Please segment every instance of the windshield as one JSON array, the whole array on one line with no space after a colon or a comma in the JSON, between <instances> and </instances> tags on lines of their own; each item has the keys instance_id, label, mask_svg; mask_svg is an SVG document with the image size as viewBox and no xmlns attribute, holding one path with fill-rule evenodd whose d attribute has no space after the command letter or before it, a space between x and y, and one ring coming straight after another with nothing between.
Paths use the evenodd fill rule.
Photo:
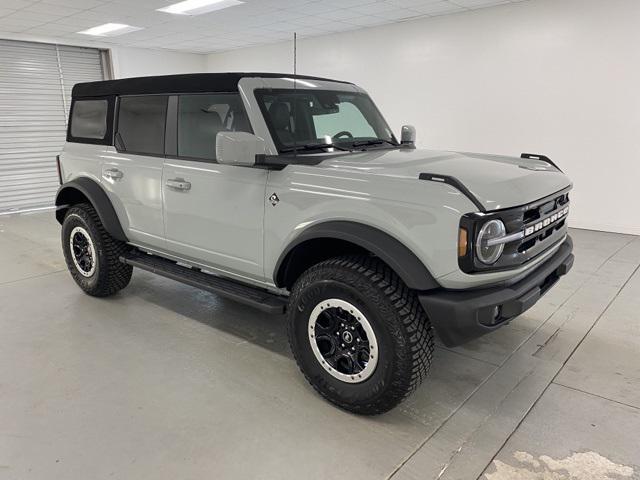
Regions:
<instances>
[{"instance_id":1,"label":"windshield","mask_svg":"<svg viewBox=\"0 0 640 480\"><path fill-rule=\"evenodd\" d=\"M398 145L392 132L373 102L366 94L351 92L320 90L304 90L285 89L281 90L257 90L256 96L273 138L280 152L307 150L311 152L325 148L330 144L341 150L368 145Z\"/></svg>"}]
</instances>

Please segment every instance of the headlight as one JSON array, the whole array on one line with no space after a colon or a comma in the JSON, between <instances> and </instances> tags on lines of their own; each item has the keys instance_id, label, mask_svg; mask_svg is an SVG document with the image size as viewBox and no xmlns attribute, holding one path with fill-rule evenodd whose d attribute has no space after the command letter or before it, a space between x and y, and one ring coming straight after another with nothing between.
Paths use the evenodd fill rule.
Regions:
<instances>
[{"instance_id":1,"label":"headlight","mask_svg":"<svg viewBox=\"0 0 640 480\"><path fill-rule=\"evenodd\" d=\"M489 221L483 225L477 237L476 244L476 254L479 260L483 263L489 265L494 263L498 260L502 253L504 248L504 243L500 243L489 246L488 244L489 240L503 238L506 234L505 224L500 220L494 220Z\"/></svg>"}]
</instances>

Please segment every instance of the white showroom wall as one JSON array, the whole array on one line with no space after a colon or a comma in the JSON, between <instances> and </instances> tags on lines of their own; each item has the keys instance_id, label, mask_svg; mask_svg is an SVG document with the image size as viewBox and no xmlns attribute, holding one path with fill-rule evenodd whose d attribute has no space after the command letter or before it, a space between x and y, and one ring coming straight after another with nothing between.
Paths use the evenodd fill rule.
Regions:
<instances>
[{"instance_id":1,"label":"white showroom wall","mask_svg":"<svg viewBox=\"0 0 640 480\"><path fill-rule=\"evenodd\" d=\"M206 67L206 56L201 54L196 54L180 52L174 52L166 50L158 50L123 47L112 47L111 54L114 73L114 78L172 74L204 72Z\"/></svg>"},{"instance_id":2,"label":"white showroom wall","mask_svg":"<svg viewBox=\"0 0 640 480\"><path fill-rule=\"evenodd\" d=\"M298 72L353 81L369 91L397 133L403 123L416 125L420 147L517 155L523 152L548 154L574 180L572 226L601 230L640 234L640 23L640 0L533 0L486 9L301 40L298 45ZM208 55L207 71L292 71L292 50L290 42Z\"/></svg>"}]
</instances>

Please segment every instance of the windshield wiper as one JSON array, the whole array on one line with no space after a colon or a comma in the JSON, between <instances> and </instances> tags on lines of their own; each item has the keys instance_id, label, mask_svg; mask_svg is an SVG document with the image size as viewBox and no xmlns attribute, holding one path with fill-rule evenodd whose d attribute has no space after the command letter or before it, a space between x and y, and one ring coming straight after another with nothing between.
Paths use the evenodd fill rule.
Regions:
<instances>
[{"instance_id":1,"label":"windshield wiper","mask_svg":"<svg viewBox=\"0 0 640 480\"><path fill-rule=\"evenodd\" d=\"M332 143L311 143L308 144L280 149L280 153L286 153L296 151L301 151L314 150L328 148L333 148L337 150L344 151L351 151L350 149L342 147Z\"/></svg>"},{"instance_id":2,"label":"windshield wiper","mask_svg":"<svg viewBox=\"0 0 640 480\"><path fill-rule=\"evenodd\" d=\"M354 148L356 147L373 145L386 144L384 143L389 144L397 147L400 145L392 141L384 139L371 139L373 140L359 141L353 142L352 144Z\"/></svg>"}]
</instances>

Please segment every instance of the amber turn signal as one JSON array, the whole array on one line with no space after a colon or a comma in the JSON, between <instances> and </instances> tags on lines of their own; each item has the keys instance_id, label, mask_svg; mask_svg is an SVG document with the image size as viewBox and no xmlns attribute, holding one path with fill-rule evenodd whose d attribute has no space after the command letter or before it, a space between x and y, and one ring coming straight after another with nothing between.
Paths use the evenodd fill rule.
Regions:
<instances>
[{"instance_id":1,"label":"amber turn signal","mask_svg":"<svg viewBox=\"0 0 640 480\"><path fill-rule=\"evenodd\" d=\"M458 241L458 256L463 257L466 255L468 246L468 234L466 229L461 227L459 230Z\"/></svg>"}]
</instances>

